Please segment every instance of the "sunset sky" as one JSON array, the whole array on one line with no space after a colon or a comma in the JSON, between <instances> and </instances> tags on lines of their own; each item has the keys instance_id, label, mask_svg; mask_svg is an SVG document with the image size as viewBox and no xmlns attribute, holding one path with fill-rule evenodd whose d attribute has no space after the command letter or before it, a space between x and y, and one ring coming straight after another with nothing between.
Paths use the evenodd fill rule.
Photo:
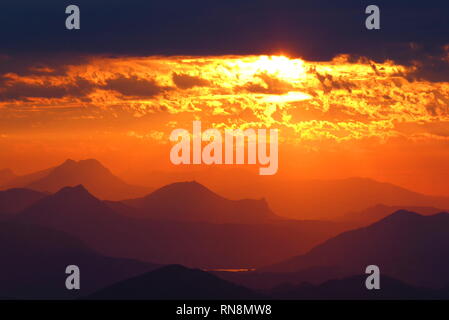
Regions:
<instances>
[{"instance_id":1,"label":"sunset sky","mask_svg":"<svg viewBox=\"0 0 449 320\"><path fill-rule=\"evenodd\" d=\"M425 7L418 1L398 1L393 5L378 0L383 13L382 30L373 35L364 29L364 5L350 0L342 12L330 1L309 2L283 1L278 3L241 1L213 8L202 1L187 7L180 1L172 12L168 6L156 1L150 5L138 1L122 10L119 1L105 1L105 7L80 0L81 28L77 35L64 29L64 5L58 6L48 1L27 2L21 26L11 20L0 22L0 36L4 45L0 47L0 168L10 168L20 174L56 165L68 158L78 159L96 158L129 182L152 186L151 175L152 171L178 171L169 161L169 133L176 128L191 130L192 120L201 120L204 128L279 128L280 148L278 178L301 179L330 179L360 176L393 183L424 193L448 195L449 159L449 26L444 12L439 14L432 6ZM6 0L0 10L12 13L19 13L19 5ZM412 13L418 10L426 17L418 21ZM198 170L195 166L181 170Z\"/></svg>"}]
</instances>

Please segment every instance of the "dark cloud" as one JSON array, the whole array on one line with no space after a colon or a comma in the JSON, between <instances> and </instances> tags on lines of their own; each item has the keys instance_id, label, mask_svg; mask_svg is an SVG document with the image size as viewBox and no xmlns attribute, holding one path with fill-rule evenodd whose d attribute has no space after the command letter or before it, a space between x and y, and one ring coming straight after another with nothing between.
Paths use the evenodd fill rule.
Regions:
<instances>
[{"instance_id":1,"label":"dark cloud","mask_svg":"<svg viewBox=\"0 0 449 320\"><path fill-rule=\"evenodd\" d=\"M114 90L126 96L138 97L145 98L149 98L154 96L169 88L159 86L153 79L148 80L144 79L140 79L135 76L132 76L128 78L121 76L120 77L113 79L108 80L104 86L101 86L102 89Z\"/></svg>"},{"instance_id":2,"label":"dark cloud","mask_svg":"<svg viewBox=\"0 0 449 320\"><path fill-rule=\"evenodd\" d=\"M208 80L184 74L179 74L173 73L172 77L173 81L178 88L183 89L187 89L195 87L199 87L208 86L211 84Z\"/></svg>"},{"instance_id":3,"label":"dark cloud","mask_svg":"<svg viewBox=\"0 0 449 320\"><path fill-rule=\"evenodd\" d=\"M104 85L98 85L85 79L79 78L72 84L66 84L56 85L46 82L39 84L32 84L23 82L9 81L6 79L0 85L0 100L16 100L30 98L62 98L67 96L79 98L86 101L86 96L96 88L108 90L113 90L118 92L125 96L143 98L149 98L171 88L159 86L154 80L140 79L135 76L128 77L120 76L116 78L107 80Z\"/></svg>"},{"instance_id":4,"label":"dark cloud","mask_svg":"<svg viewBox=\"0 0 449 320\"><path fill-rule=\"evenodd\" d=\"M311 60L329 60L337 54L346 53L356 56L365 56L375 61L393 60L402 64L423 63L416 76L434 79L447 79L440 70L448 70L447 61L427 58L439 56L444 45L448 43L449 17L449 2L445 0L375 0L381 11L381 30L370 31L365 28L365 7L374 3L367 0L275 0L198 0L194 1L178 0L127 0L76 0L81 10L81 30L65 30L65 7L73 3L67 0L1 0L0 5L0 53L14 58L6 63L0 61L0 75L15 68L16 72L39 72L30 68L32 64L53 65L54 72L64 72L55 64L64 59L76 64L83 56L98 55L212 55L235 54L264 54L283 53Z\"/></svg>"},{"instance_id":5,"label":"dark cloud","mask_svg":"<svg viewBox=\"0 0 449 320\"><path fill-rule=\"evenodd\" d=\"M325 93L329 93L334 89L338 90L341 89L347 90L350 94L352 91L352 89L356 87L356 85L348 81L341 79L335 79L335 77L330 74L321 74L319 73L315 70L311 70L311 72L315 73L315 74L317 78L320 82L322 86ZM378 73L376 66L372 64L371 66L377 75L379 75L379 71Z\"/></svg>"},{"instance_id":6,"label":"dark cloud","mask_svg":"<svg viewBox=\"0 0 449 320\"><path fill-rule=\"evenodd\" d=\"M70 85L55 85L45 82L41 84L33 84L22 82L15 82L11 83L5 82L0 87L0 100L17 100L29 98L61 98L68 96L82 98L93 90L94 86L86 80L82 79L77 79L75 83Z\"/></svg>"},{"instance_id":7,"label":"dark cloud","mask_svg":"<svg viewBox=\"0 0 449 320\"><path fill-rule=\"evenodd\" d=\"M57 86L52 86L47 84L41 85L35 85L24 83L16 83L11 86L7 86L0 91L0 98L3 100L13 100L31 97L48 98L63 98L66 94L66 88Z\"/></svg>"}]
</instances>

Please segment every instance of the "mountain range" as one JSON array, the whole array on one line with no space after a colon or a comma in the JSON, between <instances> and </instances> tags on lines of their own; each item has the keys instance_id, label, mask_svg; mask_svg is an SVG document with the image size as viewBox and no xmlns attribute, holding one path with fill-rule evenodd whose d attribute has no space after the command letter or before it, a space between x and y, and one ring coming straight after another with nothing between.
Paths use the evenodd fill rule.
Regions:
<instances>
[{"instance_id":1,"label":"mountain range","mask_svg":"<svg viewBox=\"0 0 449 320\"><path fill-rule=\"evenodd\" d=\"M359 212L379 204L387 206L408 207L434 207L449 211L449 197L423 194L400 186L363 177L353 177L338 179L291 179L279 176L257 176L248 171L241 169L229 169L223 168L210 168L193 171L153 172L143 180L153 181L152 185L159 185L171 183L175 181L189 181L194 180L211 188L228 199L249 198L258 199L265 198L273 212L280 216L292 219L333 220L340 220L342 216L352 212Z\"/></svg>"},{"instance_id":2,"label":"mountain range","mask_svg":"<svg viewBox=\"0 0 449 320\"><path fill-rule=\"evenodd\" d=\"M276 189L265 198L232 200L222 196L196 181L170 183L152 192L136 189L120 180L96 160L68 161L61 165L25 176L15 177L11 172L2 174L11 186L23 186L0 191L0 259L2 266L0 296L22 299L74 298L87 297L94 299L122 299L128 297L139 299L220 299L224 297L236 299L261 298L304 299L317 298L336 299L449 298L449 215L443 212L447 198L421 195L395 186L366 179L351 179L310 183L310 191L303 184L291 185ZM313 205L317 206L314 216L322 216L325 212L335 221L305 220L292 220L276 214L269 198L282 192L286 194L285 209L295 205L298 209L292 216L301 217ZM89 284L79 293L64 289L65 265L78 264ZM367 293L360 283L367 276L361 275L370 263L379 266L385 291ZM230 272L225 269L257 269L249 272ZM208 272L189 268L200 268Z\"/></svg>"},{"instance_id":3,"label":"mountain range","mask_svg":"<svg viewBox=\"0 0 449 320\"><path fill-rule=\"evenodd\" d=\"M226 178L224 183L214 180L215 175L207 170L208 175L204 176L197 173L198 179L192 178L200 184L211 186L229 199L250 198L263 200L239 200L250 202L258 201L260 206L269 206L270 210L278 216L302 220L338 220L351 213L364 211L368 208L382 205L399 209L407 208L412 209L418 207L431 207L449 210L449 197L424 195L389 183L380 182L366 178L352 178L332 180L294 180L290 181L271 179L252 179L248 176L236 183L235 179ZM139 214L155 216L166 215L168 208L172 219L176 220L183 219L182 212L173 203L169 208L164 195L165 190L161 187L158 194L148 195L154 188L142 187L131 185L124 182L98 161L94 159L76 161L69 159L57 166L22 176L16 176L8 169L0 170L0 183L1 189L22 188L32 189L37 191L54 193L66 186L74 186L82 184L91 193L99 199L116 201L128 199L124 203L132 207L141 209ZM149 177L148 185L158 185L159 179ZM147 207L153 207L162 204L157 212L148 213ZM204 216L208 206L204 205L203 209L198 211L197 218ZM1 178L2 174L9 177L6 181ZM173 180L181 182L177 176L173 176ZM196 210L201 205L197 203ZM126 208L119 204L124 211ZM220 175L221 179L227 175ZM227 207L232 208L230 202Z\"/></svg>"},{"instance_id":4,"label":"mountain range","mask_svg":"<svg viewBox=\"0 0 449 320\"><path fill-rule=\"evenodd\" d=\"M36 202L41 199L47 196L48 194L28 189L18 188L10 189L4 191L0 191L0 219L11 215L19 212L23 210Z\"/></svg>"},{"instance_id":5,"label":"mountain range","mask_svg":"<svg viewBox=\"0 0 449 320\"><path fill-rule=\"evenodd\" d=\"M0 295L18 299L72 299L82 297L118 281L156 269L160 265L140 262L135 260L109 257L100 254L92 250L79 240L62 232L48 228L35 225L12 222L0 222L0 259L1 263L0 282ZM69 291L65 288L66 267L70 265L77 265L80 269L82 289Z\"/></svg>"},{"instance_id":6,"label":"mountain range","mask_svg":"<svg viewBox=\"0 0 449 320\"><path fill-rule=\"evenodd\" d=\"M422 215L432 215L438 213L445 211L444 210L432 207L401 206L390 206L379 204L378 205L370 207L360 211L351 212L341 217L341 221L345 221L351 223L355 226L359 227L363 226L367 226L384 218L395 212L400 210L404 210L413 212L418 213Z\"/></svg>"},{"instance_id":7,"label":"mountain range","mask_svg":"<svg viewBox=\"0 0 449 320\"><path fill-rule=\"evenodd\" d=\"M169 265L133 278L124 280L103 289L89 296L90 299L113 300L201 300L240 300L259 299L263 296L248 289L223 280L209 273L196 269L191 269L178 265Z\"/></svg>"},{"instance_id":8,"label":"mountain range","mask_svg":"<svg viewBox=\"0 0 449 320\"><path fill-rule=\"evenodd\" d=\"M48 195L12 217L16 221L32 223L66 232L80 239L96 250L106 255L130 258L164 264L180 263L188 266L204 268L226 268L262 266L307 250L322 241L344 230L344 224L329 222L284 220L284 219L260 221L254 219L252 223L215 223L195 221L196 216L186 219L191 221L173 221L170 217L158 219L143 217L130 216L114 209L110 202L101 201L88 192L83 186L64 188L54 194ZM239 210L242 214L246 210L253 213L253 217L259 212L264 216L266 211L261 211L257 201L251 202L256 204L252 209L246 201L235 202L244 204ZM180 185L185 189L169 187L165 190L173 190L171 198L175 203L179 192L191 192L189 183ZM226 212L222 211L219 217L223 218ZM204 193L204 186L197 189ZM212 216L215 209L213 206L210 211ZM183 201L178 201L179 206L183 206ZM190 193L191 197L201 198ZM186 215L193 211L186 210Z\"/></svg>"},{"instance_id":9,"label":"mountain range","mask_svg":"<svg viewBox=\"0 0 449 320\"><path fill-rule=\"evenodd\" d=\"M440 288L449 284L449 275L447 271L449 267L449 213L441 213L429 216L423 216L410 211L398 211L379 221L369 226L345 232L322 243L306 253L269 267L261 269L266 272L295 272L314 267L328 267L336 269L341 274L348 276L363 273L367 265L373 264L378 266L383 274L416 286Z\"/></svg>"},{"instance_id":10,"label":"mountain range","mask_svg":"<svg viewBox=\"0 0 449 320\"><path fill-rule=\"evenodd\" d=\"M254 188L261 188L261 192L265 194L270 207L279 215L295 219L316 219L321 220L325 219L338 220L343 216L351 212L358 212L380 204L388 206L411 207L434 207L449 211L449 197L424 195L389 183L385 183L366 178L350 178L337 180L311 180L293 181L256 186Z\"/></svg>"},{"instance_id":11,"label":"mountain range","mask_svg":"<svg viewBox=\"0 0 449 320\"><path fill-rule=\"evenodd\" d=\"M55 167L29 174L22 176L18 176L2 185L2 189L19 188L25 188L38 191L54 193L66 186L74 186L82 184L91 192L100 199L115 200L119 200L143 195L149 192L150 188L135 186L126 183L116 176L108 169L95 159L89 159L77 161L69 159L63 163Z\"/></svg>"},{"instance_id":12,"label":"mountain range","mask_svg":"<svg viewBox=\"0 0 449 320\"><path fill-rule=\"evenodd\" d=\"M229 200L222 197L195 181L190 182L184 182L174 183L163 187L142 198L126 200L121 203L136 209L138 216L162 220L207 222L214 223L261 223L273 221L282 219L273 213L264 199L258 200L247 199L241 200Z\"/></svg>"}]
</instances>

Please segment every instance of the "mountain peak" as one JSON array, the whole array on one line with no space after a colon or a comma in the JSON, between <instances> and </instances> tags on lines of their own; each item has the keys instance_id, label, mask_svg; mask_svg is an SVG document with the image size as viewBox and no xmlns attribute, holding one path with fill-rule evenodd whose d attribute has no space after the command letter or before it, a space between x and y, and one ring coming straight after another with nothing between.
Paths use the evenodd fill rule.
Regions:
<instances>
[{"instance_id":1,"label":"mountain peak","mask_svg":"<svg viewBox=\"0 0 449 320\"><path fill-rule=\"evenodd\" d=\"M406 222L411 220L412 219L420 218L424 216L418 213L406 210L397 210L390 215L386 217L379 221L379 223L383 223L388 222L388 223L395 222Z\"/></svg>"},{"instance_id":2,"label":"mountain peak","mask_svg":"<svg viewBox=\"0 0 449 320\"><path fill-rule=\"evenodd\" d=\"M69 164L74 164L77 162L75 160L68 158L70 159L66 159L63 164L63 165L66 164L71 165Z\"/></svg>"},{"instance_id":3,"label":"mountain peak","mask_svg":"<svg viewBox=\"0 0 449 320\"><path fill-rule=\"evenodd\" d=\"M60 189L56 194L61 193L79 193L77 194L86 193L90 195L90 194L86 188L81 184L74 186L66 186Z\"/></svg>"},{"instance_id":4,"label":"mountain peak","mask_svg":"<svg viewBox=\"0 0 449 320\"><path fill-rule=\"evenodd\" d=\"M72 159L68 159L58 166L51 168L44 176L23 186L35 190L54 193L66 186L77 186L81 184L85 186L91 193L100 199L117 200L146 194L148 190L147 188L129 185L116 176L107 168L96 159L86 159L77 161Z\"/></svg>"},{"instance_id":5,"label":"mountain peak","mask_svg":"<svg viewBox=\"0 0 449 320\"><path fill-rule=\"evenodd\" d=\"M90 158L91 159L85 159L77 161L72 159L68 159L54 169L63 168L68 168L73 169L80 168L78 169L89 168L107 170L98 160Z\"/></svg>"},{"instance_id":6,"label":"mountain peak","mask_svg":"<svg viewBox=\"0 0 449 320\"><path fill-rule=\"evenodd\" d=\"M51 196L55 199L61 199L65 201L74 201L74 203L79 203L88 201L89 202L97 202L101 201L99 200L88 191L83 185L79 184L80 185L72 186L65 186Z\"/></svg>"},{"instance_id":7,"label":"mountain peak","mask_svg":"<svg viewBox=\"0 0 449 320\"><path fill-rule=\"evenodd\" d=\"M252 199L231 200L225 198L209 189L203 185L194 180L192 181L178 182L167 185L153 192L145 197L141 198L127 200L125 204L138 209L142 213L148 214L152 218L158 219L184 221L195 221L217 223L260 223L270 220L277 220L278 218L270 209L265 199L256 200Z\"/></svg>"},{"instance_id":8,"label":"mountain peak","mask_svg":"<svg viewBox=\"0 0 449 320\"><path fill-rule=\"evenodd\" d=\"M221 197L203 185L194 180L192 181L176 182L162 187L149 195L160 194L164 194L168 193L173 196L179 196L186 197L194 196L192 197L200 196L217 197Z\"/></svg>"}]
</instances>

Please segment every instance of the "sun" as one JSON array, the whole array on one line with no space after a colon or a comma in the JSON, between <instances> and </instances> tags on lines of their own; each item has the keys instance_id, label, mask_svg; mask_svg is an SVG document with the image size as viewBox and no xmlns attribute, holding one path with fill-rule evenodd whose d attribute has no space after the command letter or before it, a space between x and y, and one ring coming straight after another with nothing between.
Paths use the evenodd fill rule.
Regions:
<instances>
[{"instance_id":1,"label":"sun","mask_svg":"<svg viewBox=\"0 0 449 320\"><path fill-rule=\"evenodd\" d=\"M254 63L257 68L262 72L275 76L281 79L288 80L296 80L300 78L304 77L306 71L304 65L304 61L300 59L291 59L287 57L283 56L260 56Z\"/></svg>"},{"instance_id":2,"label":"sun","mask_svg":"<svg viewBox=\"0 0 449 320\"><path fill-rule=\"evenodd\" d=\"M292 59L285 56L271 56L264 55L258 56L240 57L226 61L227 66L235 73L238 79L245 81L249 81L254 80L255 76L262 74L266 74L284 81L292 83L300 82L305 79L307 75L304 61L300 59Z\"/></svg>"}]
</instances>

